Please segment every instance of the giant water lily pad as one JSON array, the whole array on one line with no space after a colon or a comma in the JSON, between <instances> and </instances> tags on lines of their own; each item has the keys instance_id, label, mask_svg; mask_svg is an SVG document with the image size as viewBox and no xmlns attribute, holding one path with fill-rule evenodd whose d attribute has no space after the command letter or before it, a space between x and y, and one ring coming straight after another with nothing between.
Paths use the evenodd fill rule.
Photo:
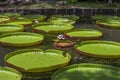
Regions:
<instances>
[{"instance_id":1,"label":"giant water lily pad","mask_svg":"<svg viewBox=\"0 0 120 80\"><path fill-rule=\"evenodd\" d=\"M28 19L35 20L42 21L46 19L46 16L42 15L32 15L28 14L30 15L24 15L23 17Z\"/></svg>"},{"instance_id":2,"label":"giant water lily pad","mask_svg":"<svg viewBox=\"0 0 120 80\"><path fill-rule=\"evenodd\" d=\"M22 78L22 74L19 72L11 68L7 67L0 67L0 80L21 80Z\"/></svg>"},{"instance_id":3,"label":"giant water lily pad","mask_svg":"<svg viewBox=\"0 0 120 80\"><path fill-rule=\"evenodd\" d=\"M12 12L8 12L6 13L2 13L3 15L11 17L17 17L22 15L19 13Z\"/></svg>"},{"instance_id":4,"label":"giant water lily pad","mask_svg":"<svg viewBox=\"0 0 120 80\"><path fill-rule=\"evenodd\" d=\"M79 19L79 16L73 15L53 15L52 14L51 19L54 18L67 18L71 20L74 20L75 21Z\"/></svg>"},{"instance_id":5,"label":"giant water lily pad","mask_svg":"<svg viewBox=\"0 0 120 80\"><path fill-rule=\"evenodd\" d=\"M6 16L0 15L0 24L2 22L6 22L10 20L10 18Z\"/></svg>"},{"instance_id":6,"label":"giant water lily pad","mask_svg":"<svg viewBox=\"0 0 120 80\"><path fill-rule=\"evenodd\" d=\"M96 21L96 24L102 27L109 28L120 29L120 19L108 19L104 20L100 20Z\"/></svg>"},{"instance_id":7,"label":"giant water lily pad","mask_svg":"<svg viewBox=\"0 0 120 80\"><path fill-rule=\"evenodd\" d=\"M13 32L23 31L24 29L25 28L21 25L11 25L5 24L1 24L0 27L0 34L4 33Z\"/></svg>"},{"instance_id":8,"label":"giant water lily pad","mask_svg":"<svg viewBox=\"0 0 120 80\"><path fill-rule=\"evenodd\" d=\"M6 55L5 58L5 59L9 66L13 67L20 70L24 72L44 72L58 69L63 67L67 65L68 65L68 64L70 60L70 55L65 53L63 55L63 51L53 49L49 49L45 51L44 51L40 49L26 49L24 50L19 50Z\"/></svg>"},{"instance_id":9,"label":"giant water lily pad","mask_svg":"<svg viewBox=\"0 0 120 80\"><path fill-rule=\"evenodd\" d=\"M59 70L53 74L52 79L53 80L120 80L120 75L119 77L120 73L120 69L115 67L105 65L95 64L91 64L85 63L87 64L83 63L85 64L77 64L66 67L60 70Z\"/></svg>"},{"instance_id":10,"label":"giant water lily pad","mask_svg":"<svg viewBox=\"0 0 120 80\"><path fill-rule=\"evenodd\" d=\"M70 30L74 27L72 25L62 24L57 24L45 23L47 24L44 23L42 24L34 25L33 28L35 31L41 31L47 33L62 33L66 31Z\"/></svg>"},{"instance_id":11,"label":"giant water lily pad","mask_svg":"<svg viewBox=\"0 0 120 80\"><path fill-rule=\"evenodd\" d=\"M120 58L120 43L116 42L108 41L86 41L80 44L81 45L76 45L75 50L77 53L89 56L101 58Z\"/></svg>"},{"instance_id":12,"label":"giant water lily pad","mask_svg":"<svg viewBox=\"0 0 120 80\"><path fill-rule=\"evenodd\" d=\"M9 24L17 24L25 26L32 24L32 21L27 19L20 19L18 20L13 21L6 23Z\"/></svg>"},{"instance_id":13,"label":"giant water lily pad","mask_svg":"<svg viewBox=\"0 0 120 80\"><path fill-rule=\"evenodd\" d=\"M73 20L71 20L67 18L61 18L53 17L55 18L50 18L49 21L50 22L57 24L63 23L66 24L74 24L76 22Z\"/></svg>"},{"instance_id":14,"label":"giant water lily pad","mask_svg":"<svg viewBox=\"0 0 120 80\"><path fill-rule=\"evenodd\" d=\"M93 18L92 19L96 21L96 20L100 20L111 19L120 19L120 17L116 16L106 15L95 15L91 17Z\"/></svg>"},{"instance_id":15,"label":"giant water lily pad","mask_svg":"<svg viewBox=\"0 0 120 80\"><path fill-rule=\"evenodd\" d=\"M17 16L18 17L22 15L19 13L12 12L8 12L6 13L1 13L1 15L7 16L12 20L16 20Z\"/></svg>"},{"instance_id":16,"label":"giant water lily pad","mask_svg":"<svg viewBox=\"0 0 120 80\"><path fill-rule=\"evenodd\" d=\"M0 36L0 43L4 45L13 46L19 47L26 46L30 46L34 45L39 44L43 41L44 37L42 35L33 33L23 32L17 32L13 33L7 33Z\"/></svg>"},{"instance_id":17,"label":"giant water lily pad","mask_svg":"<svg viewBox=\"0 0 120 80\"><path fill-rule=\"evenodd\" d=\"M93 39L97 39L101 38L102 34L103 33L97 30L87 29L79 29L77 30L73 30L64 34L65 37L69 39L73 39L76 40L74 39L79 40L77 39L82 40L86 40Z\"/></svg>"}]
</instances>

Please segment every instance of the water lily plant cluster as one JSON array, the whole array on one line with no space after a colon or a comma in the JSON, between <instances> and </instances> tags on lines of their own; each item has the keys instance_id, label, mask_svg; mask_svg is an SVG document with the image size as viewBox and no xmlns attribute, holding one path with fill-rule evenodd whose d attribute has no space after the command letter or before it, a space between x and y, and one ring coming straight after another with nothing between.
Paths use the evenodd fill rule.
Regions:
<instances>
[{"instance_id":1,"label":"water lily plant cluster","mask_svg":"<svg viewBox=\"0 0 120 80\"><path fill-rule=\"evenodd\" d=\"M105 35L103 31L98 29L91 29L75 28L75 26L76 22L80 20L79 16L73 15L66 15L58 14L50 16L49 17L44 15L34 14L23 15L19 13L1 13L0 18L0 47L4 48L4 50L10 49L16 49L13 51L9 50L11 51L9 53L5 54L4 59L5 62L7 67L0 67L0 79L5 80L22 80L22 78L26 80L46 79L55 80L101 80L99 79L108 80L120 80L120 71L119 67L107 66L110 65L115 65L120 66L120 43L118 42L112 41L108 41L103 39L104 35ZM110 16L112 17L106 16L97 15L92 17L94 24L95 25L101 29L106 30L115 30L120 31L120 18L117 16ZM8 47L7 49L4 47ZM48 45L49 47L45 46ZM5 51L0 51L3 52ZM108 64L106 65L103 64Z\"/></svg>"}]
</instances>

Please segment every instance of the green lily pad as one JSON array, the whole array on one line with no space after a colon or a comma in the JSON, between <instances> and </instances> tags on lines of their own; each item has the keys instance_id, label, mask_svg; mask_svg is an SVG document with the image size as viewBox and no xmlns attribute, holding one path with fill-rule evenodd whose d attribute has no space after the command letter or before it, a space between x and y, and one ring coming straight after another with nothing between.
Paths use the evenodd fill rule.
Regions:
<instances>
[{"instance_id":1,"label":"green lily pad","mask_svg":"<svg viewBox=\"0 0 120 80\"><path fill-rule=\"evenodd\" d=\"M11 68L7 67L0 67L0 79L3 80L21 80L22 78L22 74L19 72Z\"/></svg>"},{"instance_id":2,"label":"green lily pad","mask_svg":"<svg viewBox=\"0 0 120 80\"><path fill-rule=\"evenodd\" d=\"M18 17L22 15L19 13L11 12L7 12L5 13L1 13L1 15L7 16L11 19L9 20L16 20L17 18Z\"/></svg>"},{"instance_id":3,"label":"green lily pad","mask_svg":"<svg viewBox=\"0 0 120 80\"><path fill-rule=\"evenodd\" d=\"M7 33L0 36L0 43L4 45L12 46L21 47L26 46L30 46L42 43L42 42L44 38L42 35L34 33L24 32L16 32L14 33Z\"/></svg>"},{"instance_id":4,"label":"green lily pad","mask_svg":"<svg viewBox=\"0 0 120 80\"><path fill-rule=\"evenodd\" d=\"M73 28L73 26L72 25L64 24L57 24L45 23L47 24L44 23L42 24L38 24L33 26L33 29L37 31L42 31L46 33L62 33L69 30Z\"/></svg>"},{"instance_id":5,"label":"green lily pad","mask_svg":"<svg viewBox=\"0 0 120 80\"><path fill-rule=\"evenodd\" d=\"M66 24L74 24L76 21L68 19L69 18L59 18L53 17L55 18L51 18L50 17L49 22L57 24L63 23Z\"/></svg>"},{"instance_id":6,"label":"green lily pad","mask_svg":"<svg viewBox=\"0 0 120 80\"><path fill-rule=\"evenodd\" d=\"M76 45L76 47L75 48L77 53L82 54L89 56L101 58L120 58L120 43L111 41L86 41L80 44L81 45Z\"/></svg>"},{"instance_id":7,"label":"green lily pad","mask_svg":"<svg viewBox=\"0 0 120 80\"><path fill-rule=\"evenodd\" d=\"M57 18L67 18L71 20L74 20L75 21L79 19L79 16L73 15L53 15L52 14L51 19L54 18L52 19Z\"/></svg>"},{"instance_id":8,"label":"green lily pad","mask_svg":"<svg viewBox=\"0 0 120 80\"><path fill-rule=\"evenodd\" d=\"M92 19L96 21L96 20L100 20L111 19L120 19L120 17L116 16L106 15L95 15L91 17L93 18Z\"/></svg>"},{"instance_id":9,"label":"green lily pad","mask_svg":"<svg viewBox=\"0 0 120 80\"><path fill-rule=\"evenodd\" d=\"M77 30L73 30L64 34L66 38L75 39L85 40L94 39L100 38L102 36L102 32L98 31L99 30L87 29L79 29Z\"/></svg>"},{"instance_id":10,"label":"green lily pad","mask_svg":"<svg viewBox=\"0 0 120 80\"><path fill-rule=\"evenodd\" d=\"M9 24L16 24L23 25L27 25L32 24L32 21L27 19L21 19L13 21L6 23Z\"/></svg>"},{"instance_id":11,"label":"green lily pad","mask_svg":"<svg viewBox=\"0 0 120 80\"><path fill-rule=\"evenodd\" d=\"M120 69L115 67L105 65L95 64L83 63L85 64L76 64L69 66L57 71L57 72L54 73L51 80L120 80L120 75L119 77L120 73Z\"/></svg>"},{"instance_id":12,"label":"green lily pad","mask_svg":"<svg viewBox=\"0 0 120 80\"><path fill-rule=\"evenodd\" d=\"M63 51L53 49L49 49L45 51L44 51L40 49L22 49L24 50L20 50L7 54L5 57L6 62L7 60L8 65L10 64L17 69L18 69L24 72L44 72L58 69L63 67L67 65L68 65L68 64L70 60L70 56L69 54L65 54L65 52L63 55Z\"/></svg>"},{"instance_id":13,"label":"green lily pad","mask_svg":"<svg viewBox=\"0 0 120 80\"><path fill-rule=\"evenodd\" d=\"M15 32L23 31L24 29L25 28L21 25L12 25L4 24L0 24L0 35L2 33Z\"/></svg>"},{"instance_id":14,"label":"green lily pad","mask_svg":"<svg viewBox=\"0 0 120 80\"><path fill-rule=\"evenodd\" d=\"M27 18L20 16L19 17L18 16L16 20L23 20Z\"/></svg>"},{"instance_id":15,"label":"green lily pad","mask_svg":"<svg viewBox=\"0 0 120 80\"><path fill-rule=\"evenodd\" d=\"M0 23L3 22L9 21L11 19L9 17L2 15L0 15Z\"/></svg>"},{"instance_id":16,"label":"green lily pad","mask_svg":"<svg viewBox=\"0 0 120 80\"><path fill-rule=\"evenodd\" d=\"M32 15L28 14L30 15L23 15L23 17L29 19L33 20L44 21L46 18L46 16L42 15Z\"/></svg>"},{"instance_id":17,"label":"green lily pad","mask_svg":"<svg viewBox=\"0 0 120 80\"><path fill-rule=\"evenodd\" d=\"M8 12L6 13L2 13L3 15L11 17L18 17L22 15L19 13L12 12Z\"/></svg>"},{"instance_id":18,"label":"green lily pad","mask_svg":"<svg viewBox=\"0 0 120 80\"><path fill-rule=\"evenodd\" d=\"M108 19L104 20L100 20L96 21L96 24L102 26L100 27L112 28L116 29L120 29L120 19Z\"/></svg>"}]
</instances>

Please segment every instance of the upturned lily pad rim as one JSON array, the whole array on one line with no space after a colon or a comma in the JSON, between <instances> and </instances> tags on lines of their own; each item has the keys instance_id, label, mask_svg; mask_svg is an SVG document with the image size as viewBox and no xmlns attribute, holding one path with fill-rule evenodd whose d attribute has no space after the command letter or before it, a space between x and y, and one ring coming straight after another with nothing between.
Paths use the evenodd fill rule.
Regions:
<instances>
[{"instance_id":1,"label":"upturned lily pad rim","mask_svg":"<svg viewBox=\"0 0 120 80\"><path fill-rule=\"evenodd\" d=\"M91 31L89 32L96 31L98 33L100 33L100 35L95 37L98 37L103 35L103 33L101 31L93 29L72 29L74 30L70 30L66 33L65 33L67 36L67 33L75 32L80 31ZM73 37L80 37L78 36L68 36L72 38ZM91 37L92 37L92 36L91 35Z\"/></svg>"},{"instance_id":2,"label":"upturned lily pad rim","mask_svg":"<svg viewBox=\"0 0 120 80\"><path fill-rule=\"evenodd\" d=\"M96 21L96 25L99 25L100 27L103 27L103 28L120 29L120 19L104 19L104 20L98 20ZM114 21L114 22L118 20L119 21L119 24L115 24L115 23L113 24L109 24L108 21L112 20L112 21ZM114 20L116 20L114 21Z\"/></svg>"},{"instance_id":3,"label":"upturned lily pad rim","mask_svg":"<svg viewBox=\"0 0 120 80\"><path fill-rule=\"evenodd\" d=\"M75 43L71 41L67 42L65 42L55 41L54 44L55 47L60 48L69 48L73 46L74 44ZM61 45L60 43L64 44L65 43L66 44L67 43L67 45Z\"/></svg>"},{"instance_id":4,"label":"upturned lily pad rim","mask_svg":"<svg viewBox=\"0 0 120 80\"><path fill-rule=\"evenodd\" d=\"M44 50L35 48L33 49L24 49L15 51L10 53L6 55L5 55L4 59L8 66L15 68L20 71L23 72L46 72L55 70L63 67L69 64L71 58L70 54L66 53L63 52L63 51L55 49L50 49ZM54 54L63 55L63 56L68 58L68 60L64 63L55 65L50 67L51 68L47 67L42 67L36 68L32 68L25 70L25 69L18 66L15 66L15 65L8 62L7 60L11 57L15 55L23 54L24 53L25 55L25 52L36 52L34 51L38 52L43 52L45 54L47 52L54 52ZM37 53L39 54L41 53Z\"/></svg>"},{"instance_id":5,"label":"upturned lily pad rim","mask_svg":"<svg viewBox=\"0 0 120 80\"><path fill-rule=\"evenodd\" d=\"M24 31L24 26L15 24L0 24L0 28L4 26L5 27L10 27L8 26L13 27L18 27L22 29L20 29L12 30L12 29L9 31L5 32L0 30L0 33L6 33L11 32Z\"/></svg>"},{"instance_id":6,"label":"upturned lily pad rim","mask_svg":"<svg viewBox=\"0 0 120 80\"><path fill-rule=\"evenodd\" d=\"M65 33L65 32L70 30L74 28L71 24L66 24L62 23L58 24L49 22L42 22L44 23L40 23L32 26L33 30L34 31L38 32L51 33L61 33L59 32L64 33ZM51 31L47 31L38 29L36 29L36 27L40 27L42 25L46 25L44 26L49 25L62 25L66 26L71 27L71 29L65 30L59 30L53 31L55 30Z\"/></svg>"},{"instance_id":7,"label":"upturned lily pad rim","mask_svg":"<svg viewBox=\"0 0 120 80\"><path fill-rule=\"evenodd\" d=\"M1 44L9 46L18 47L22 47L35 45L41 43L43 41L44 37L43 35L29 32L15 32L13 33L7 33L0 35L0 38L6 37L6 36L19 35L30 35L34 36L41 37L41 41L32 43L29 43L25 44L27 43L19 44L13 44L9 42L5 43L1 41L0 42Z\"/></svg>"},{"instance_id":8,"label":"upturned lily pad rim","mask_svg":"<svg viewBox=\"0 0 120 80\"><path fill-rule=\"evenodd\" d=\"M109 70L117 73L120 74L120 69L116 67L106 65L100 64L84 63L80 64L74 64L63 68L59 70L54 73L53 74L51 80L57 80L55 79L58 75L59 77L59 74L61 74L65 71L71 69L78 68L76 69L83 68L92 68L106 70L104 71L109 71ZM104 76L102 79L104 80ZM65 75L65 74L64 73L64 75ZM93 77L94 77L94 76L93 75Z\"/></svg>"},{"instance_id":9,"label":"upturned lily pad rim","mask_svg":"<svg viewBox=\"0 0 120 80\"><path fill-rule=\"evenodd\" d=\"M120 46L120 43L112 41L98 40L90 40L92 41L87 40L89 41L84 41L79 44L75 45L74 48L75 48L75 52L79 54L79 52L87 56L95 57L100 58L120 58L120 55L97 55L90 53L83 52L77 49L76 48L83 45L95 43L102 43L115 45Z\"/></svg>"},{"instance_id":10,"label":"upturned lily pad rim","mask_svg":"<svg viewBox=\"0 0 120 80\"><path fill-rule=\"evenodd\" d=\"M22 79L22 74L18 71L12 68L8 67L0 67L0 70L7 72L14 73L18 75L19 75L20 80Z\"/></svg>"}]
</instances>

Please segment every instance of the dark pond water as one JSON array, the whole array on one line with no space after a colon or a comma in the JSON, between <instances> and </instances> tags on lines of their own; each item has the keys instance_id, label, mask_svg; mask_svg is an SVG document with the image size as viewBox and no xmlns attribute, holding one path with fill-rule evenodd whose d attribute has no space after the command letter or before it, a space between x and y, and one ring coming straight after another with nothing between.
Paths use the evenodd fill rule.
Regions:
<instances>
[{"instance_id":1,"label":"dark pond water","mask_svg":"<svg viewBox=\"0 0 120 80\"><path fill-rule=\"evenodd\" d=\"M95 24L91 24L93 23L89 21L84 22L80 21L82 22L78 22L74 25L76 29L77 28L83 28L94 29L98 29L104 32L104 35L102 39L105 40L111 40L115 41L120 42L120 30L116 30L102 29L96 28L96 25ZM30 47L19 48L11 47L1 46L0 44L0 66L6 66L4 62L4 56L9 53L16 50L20 49L29 48L40 48L44 50L49 49L55 49L54 45L53 44L54 42L50 39L45 39L45 40L42 45L38 45ZM100 60L100 62L98 62L99 60L99 59L88 57L84 57L86 56L80 57L80 56L75 54L73 51L73 47L67 50L64 50L70 53L72 57L72 59L70 64L81 63L93 63L91 62L95 63L101 63L103 61L104 63L104 60ZM112 60L113 61L112 62L116 62L117 60L117 65L114 63L115 64L111 64L111 65L120 67L120 59L116 59ZM31 30L26 29L26 31L27 31L31 32ZM111 61L108 60L110 63ZM49 80L51 79L46 79Z\"/></svg>"}]
</instances>

